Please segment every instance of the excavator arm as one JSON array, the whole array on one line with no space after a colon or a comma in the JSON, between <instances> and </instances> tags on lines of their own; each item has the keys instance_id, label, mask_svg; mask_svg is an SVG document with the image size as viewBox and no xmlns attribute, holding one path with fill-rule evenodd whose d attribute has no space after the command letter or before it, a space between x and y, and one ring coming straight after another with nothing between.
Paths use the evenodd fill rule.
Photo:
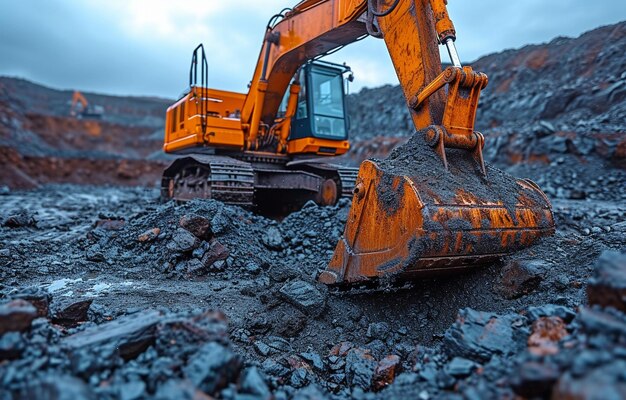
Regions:
<instances>
[{"instance_id":1,"label":"excavator arm","mask_svg":"<svg viewBox=\"0 0 626 400\"><path fill-rule=\"evenodd\" d=\"M421 130L433 125L439 125L448 115L448 135L431 134L445 163L444 145L474 150L482 165L482 137L473 131L474 117L480 91L487 83L486 76L476 74L468 67L462 69L454 44L456 32L447 12L445 0L305 0L279 17L283 19L274 26L268 26L253 77L250 89L241 111L242 126L246 135L246 148L256 149L259 132L274 125L277 111L292 78L300 67L308 61L358 40L369 34L380 37L384 40L409 107L415 128ZM459 100L459 95L447 101L444 91L440 90L445 84L460 84L463 90L468 89L473 93L468 101ZM446 44L454 66L440 75L441 66L438 44ZM456 113L446 112L446 103L453 105ZM451 117L454 115L469 115L465 120Z\"/></svg>"},{"instance_id":2,"label":"excavator arm","mask_svg":"<svg viewBox=\"0 0 626 400\"><path fill-rule=\"evenodd\" d=\"M88 102L84 95L78 91L74 91L70 108L70 113L73 117L77 115L79 111L77 109L78 104L82 105L81 106L80 110L81 112L88 109Z\"/></svg>"}]
</instances>

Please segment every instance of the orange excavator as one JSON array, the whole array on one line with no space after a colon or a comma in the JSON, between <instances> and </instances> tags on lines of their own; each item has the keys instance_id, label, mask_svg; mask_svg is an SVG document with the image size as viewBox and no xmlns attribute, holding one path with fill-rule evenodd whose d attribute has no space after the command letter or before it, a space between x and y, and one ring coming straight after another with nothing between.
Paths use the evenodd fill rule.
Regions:
<instances>
[{"instance_id":1,"label":"orange excavator","mask_svg":"<svg viewBox=\"0 0 626 400\"><path fill-rule=\"evenodd\" d=\"M97 105L90 105L86 98L82 93L78 91L74 91L70 107L70 116L77 118L89 118L98 119L102 118L104 111L104 107Z\"/></svg>"},{"instance_id":2,"label":"orange excavator","mask_svg":"<svg viewBox=\"0 0 626 400\"><path fill-rule=\"evenodd\" d=\"M489 83L486 75L461 64L455 46L456 32L447 12L447 0L305 0L271 18L266 30L262 47L248 92L244 94L206 88L208 65L202 45L193 52L189 90L167 110L164 151L182 155L164 173L162 191L163 197L185 200L196 197L214 198L228 203L260 208L281 203L296 204L312 199L321 204L334 204L341 195L354 197L345 229L327 269L320 274L319 281L333 286L390 278L410 278L460 270L489 262L530 245L555 230L550 202L536 184L529 180L515 178L485 164L483 157L484 136L473 129L480 92ZM385 160L365 160L358 171L324 162L327 158L345 153L349 148L344 96L344 76L351 73L347 67L320 61L321 57L368 36L384 39L417 132L406 144L399 147ZM438 45L446 46L452 66L442 70Z\"/></svg>"}]
</instances>

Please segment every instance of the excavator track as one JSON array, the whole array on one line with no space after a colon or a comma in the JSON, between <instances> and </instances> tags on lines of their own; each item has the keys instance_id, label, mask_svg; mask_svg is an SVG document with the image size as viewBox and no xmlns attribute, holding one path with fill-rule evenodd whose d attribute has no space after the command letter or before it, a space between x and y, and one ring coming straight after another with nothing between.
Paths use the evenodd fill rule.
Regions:
<instances>
[{"instance_id":1,"label":"excavator track","mask_svg":"<svg viewBox=\"0 0 626 400\"><path fill-rule=\"evenodd\" d=\"M165 170L162 181L161 195L164 200L188 201L199 198L218 200L227 204L253 209L275 208L280 202L285 203L281 210L291 210L296 209L308 200L313 200L323 205L333 204L341 197L351 198L357 175L359 169L336 165L315 163L303 164L299 167L287 167L284 161L275 157L257 156L248 153L244 159L221 155L194 154L177 159ZM275 190L284 190L279 198L269 195Z\"/></svg>"},{"instance_id":2,"label":"excavator track","mask_svg":"<svg viewBox=\"0 0 626 400\"><path fill-rule=\"evenodd\" d=\"M339 175L341 187L341 197L351 198L353 194L354 189L358 175L359 169L351 167L338 166L337 171Z\"/></svg>"},{"instance_id":3,"label":"excavator track","mask_svg":"<svg viewBox=\"0 0 626 400\"><path fill-rule=\"evenodd\" d=\"M200 155L191 155L177 160L165 170L162 181L161 195L165 199L173 199L177 201L187 201L198 198L213 199L229 204L245 207L252 207L254 203L254 172L250 164L229 157Z\"/></svg>"}]
</instances>

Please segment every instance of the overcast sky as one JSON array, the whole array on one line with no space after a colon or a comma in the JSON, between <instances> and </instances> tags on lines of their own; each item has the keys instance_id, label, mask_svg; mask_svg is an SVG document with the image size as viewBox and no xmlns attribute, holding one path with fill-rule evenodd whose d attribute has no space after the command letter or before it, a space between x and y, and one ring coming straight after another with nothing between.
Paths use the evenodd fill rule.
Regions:
<instances>
[{"instance_id":1,"label":"overcast sky","mask_svg":"<svg viewBox=\"0 0 626 400\"><path fill-rule=\"evenodd\" d=\"M153 95L170 98L177 97L187 84L191 51L201 41L208 50L210 86L227 90L244 91L253 71L268 18L283 7L296 5L297 0L57 0L0 0L0 75L18 76L57 88L126 95ZM527 44L546 42L557 36L577 36L587 30L626 19L626 0L513 0L449 0L449 10L457 29L457 44L462 60L473 60L486 54ZM368 38L346 48L332 56L331 61L346 62L354 69L356 80L351 90L398 82L381 39Z\"/></svg>"}]
</instances>

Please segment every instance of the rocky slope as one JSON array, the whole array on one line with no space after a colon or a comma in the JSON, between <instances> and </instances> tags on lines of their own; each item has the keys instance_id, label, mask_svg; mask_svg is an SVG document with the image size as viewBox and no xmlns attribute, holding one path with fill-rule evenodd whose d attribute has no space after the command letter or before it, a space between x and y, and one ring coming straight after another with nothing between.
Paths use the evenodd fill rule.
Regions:
<instances>
[{"instance_id":1,"label":"rocky slope","mask_svg":"<svg viewBox=\"0 0 626 400\"><path fill-rule=\"evenodd\" d=\"M489 74L489 84L482 94L475 127L487 136L486 151L488 159L501 165L510 165L525 161L550 163L563 154L572 154L580 156L597 156L605 160L623 165L626 158L626 59L623 55L626 51L626 22L586 32L578 38L558 38L546 44L529 46L483 57L471 64L475 69ZM413 128L399 87L387 85L381 88L363 90L349 97L349 110L352 117L351 136L357 140L370 139L380 136L397 137L412 135Z\"/></svg>"}]
</instances>

